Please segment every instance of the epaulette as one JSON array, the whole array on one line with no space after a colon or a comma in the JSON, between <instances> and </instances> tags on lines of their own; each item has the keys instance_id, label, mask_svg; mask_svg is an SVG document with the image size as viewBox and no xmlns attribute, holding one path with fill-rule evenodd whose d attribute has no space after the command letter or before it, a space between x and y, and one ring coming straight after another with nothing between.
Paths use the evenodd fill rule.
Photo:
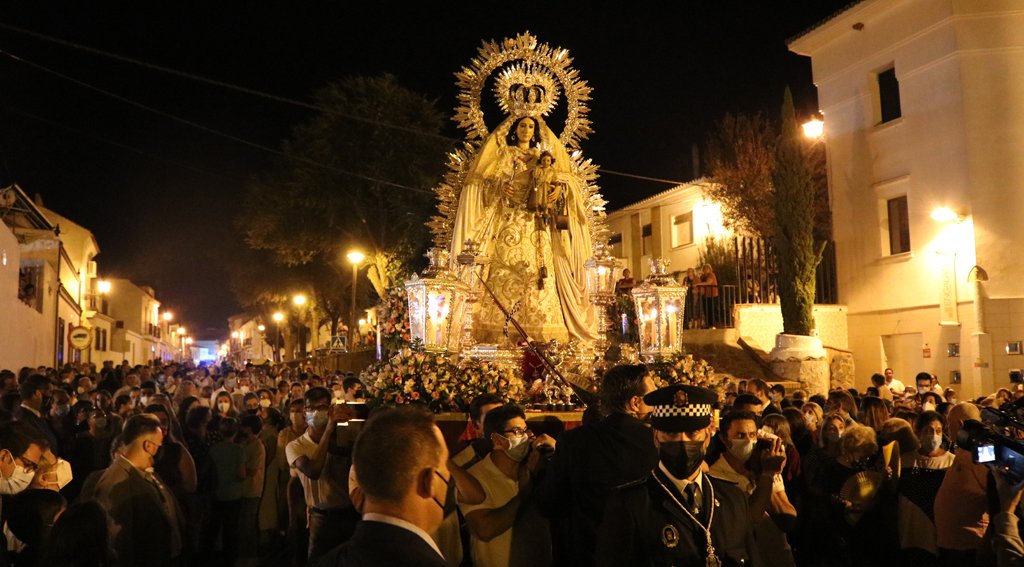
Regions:
<instances>
[{"instance_id":1,"label":"epaulette","mask_svg":"<svg viewBox=\"0 0 1024 567\"><path fill-rule=\"evenodd\" d=\"M613 490L622 490L631 488L643 485L648 481L649 475L646 475L637 479L614 487Z\"/></svg>"}]
</instances>

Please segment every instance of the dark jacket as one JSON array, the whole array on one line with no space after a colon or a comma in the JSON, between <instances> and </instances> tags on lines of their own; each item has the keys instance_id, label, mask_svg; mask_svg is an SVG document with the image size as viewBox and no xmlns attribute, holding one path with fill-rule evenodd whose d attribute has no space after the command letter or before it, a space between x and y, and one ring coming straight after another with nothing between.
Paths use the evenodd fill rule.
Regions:
<instances>
[{"instance_id":1,"label":"dark jacket","mask_svg":"<svg viewBox=\"0 0 1024 567\"><path fill-rule=\"evenodd\" d=\"M674 485L658 468L647 479L620 487L609 499L604 518L598 534L597 566L657 567L675 565L705 565L707 554L706 533L675 503L685 501ZM746 494L733 484L704 474L702 486L703 503L699 520L706 525L713 507L710 532L716 555L725 567L753 564L753 539Z\"/></svg>"},{"instance_id":2,"label":"dark jacket","mask_svg":"<svg viewBox=\"0 0 1024 567\"><path fill-rule=\"evenodd\" d=\"M652 430L634 417L621 413L613 413L597 423L565 432L559 438L557 448L535 497L541 513L550 518L569 516L569 548L564 557L558 557L556 562L572 565L589 566L594 564L597 530L603 516L607 499L615 487L643 478L656 466L658 455L654 443Z\"/></svg>"},{"instance_id":3,"label":"dark jacket","mask_svg":"<svg viewBox=\"0 0 1024 567\"><path fill-rule=\"evenodd\" d=\"M104 507L109 516L111 541L121 565L170 566L180 556L182 549L182 535L183 518L173 495L165 486L153 482L126 459L117 457L96 482L93 498Z\"/></svg>"},{"instance_id":4,"label":"dark jacket","mask_svg":"<svg viewBox=\"0 0 1024 567\"><path fill-rule=\"evenodd\" d=\"M360 521L351 539L320 558L312 567L446 567L445 560L417 534L403 528L389 524L375 521Z\"/></svg>"},{"instance_id":5,"label":"dark jacket","mask_svg":"<svg viewBox=\"0 0 1024 567\"><path fill-rule=\"evenodd\" d=\"M60 448L55 433L45 419L38 416L30 410L22 406L18 406L14 411L14 417L18 420L34 428L38 433L49 445L50 450L55 454L59 454Z\"/></svg>"}]
</instances>

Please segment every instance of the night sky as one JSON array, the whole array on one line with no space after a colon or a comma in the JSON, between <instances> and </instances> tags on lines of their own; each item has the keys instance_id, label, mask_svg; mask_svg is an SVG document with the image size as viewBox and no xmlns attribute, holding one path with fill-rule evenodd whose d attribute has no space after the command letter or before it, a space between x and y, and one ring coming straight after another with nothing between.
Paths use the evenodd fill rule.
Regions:
<instances>
[{"instance_id":1,"label":"night sky","mask_svg":"<svg viewBox=\"0 0 1024 567\"><path fill-rule=\"evenodd\" d=\"M428 97L449 117L455 104L454 72L471 61L482 39L499 39L529 30L545 43L569 49L583 78L595 89L590 115L596 133L582 145L585 155L609 170L669 180L692 179L690 145L703 143L711 126L727 111L777 114L785 85L792 87L799 111L808 114L817 108L808 60L788 53L784 41L847 4L849 0L689 1L671 10L649 4L621 8L612 3L516 2L420 3L414 8L392 2L250 2L136 3L95 7L83 2L0 2L0 26L11 26L266 93L306 101L314 90L333 80L354 75L394 74L403 85ZM275 166L274 155L173 120L61 77L58 73L126 99L260 145L277 148L293 126L310 116L310 110L210 85L0 28L0 175L2 186L16 181L29 195L41 194L46 205L93 231L100 245L100 275L122 277L156 288L158 298L201 336L216 337L226 330L226 317L239 311L217 260L225 243L241 238L232 227L248 179ZM670 187L605 173L599 182L613 209ZM445 134L463 136L451 122Z\"/></svg>"}]
</instances>

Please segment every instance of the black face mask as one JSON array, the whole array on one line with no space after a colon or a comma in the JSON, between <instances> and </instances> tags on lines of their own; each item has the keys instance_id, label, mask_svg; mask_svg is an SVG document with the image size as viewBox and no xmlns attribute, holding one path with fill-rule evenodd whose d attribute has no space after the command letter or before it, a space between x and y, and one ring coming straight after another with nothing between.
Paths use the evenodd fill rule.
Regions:
<instances>
[{"instance_id":1,"label":"black face mask","mask_svg":"<svg viewBox=\"0 0 1024 567\"><path fill-rule=\"evenodd\" d=\"M659 454L660 461L671 475L680 480L687 479L700 468L704 455L704 441L667 441L660 443Z\"/></svg>"},{"instance_id":2,"label":"black face mask","mask_svg":"<svg viewBox=\"0 0 1024 567\"><path fill-rule=\"evenodd\" d=\"M450 476L447 480L443 478L438 471L435 470L435 474L445 482L447 487L446 491L445 502L441 503L436 497L432 497L435 502L442 508L443 513L443 517L448 517L450 514L454 513L457 507L456 491L456 487L453 476Z\"/></svg>"}]
</instances>

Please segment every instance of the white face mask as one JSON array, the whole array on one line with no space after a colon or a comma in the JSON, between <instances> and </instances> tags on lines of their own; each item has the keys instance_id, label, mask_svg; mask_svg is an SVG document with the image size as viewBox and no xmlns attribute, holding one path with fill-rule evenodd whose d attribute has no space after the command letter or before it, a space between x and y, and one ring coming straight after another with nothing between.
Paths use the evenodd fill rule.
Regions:
<instances>
[{"instance_id":1,"label":"white face mask","mask_svg":"<svg viewBox=\"0 0 1024 567\"><path fill-rule=\"evenodd\" d=\"M804 415L804 419L807 426L811 431L817 430L817 418L812 414L808 413Z\"/></svg>"},{"instance_id":2,"label":"white face mask","mask_svg":"<svg viewBox=\"0 0 1024 567\"><path fill-rule=\"evenodd\" d=\"M268 408L272 405L271 400L267 399L261 399L260 402L260 406L264 408Z\"/></svg>"},{"instance_id":3,"label":"white face mask","mask_svg":"<svg viewBox=\"0 0 1024 567\"><path fill-rule=\"evenodd\" d=\"M5 495L12 495L17 494L27 489L34 479L34 473L25 468L16 464L10 477L4 477L0 476L0 494Z\"/></svg>"},{"instance_id":4,"label":"white face mask","mask_svg":"<svg viewBox=\"0 0 1024 567\"><path fill-rule=\"evenodd\" d=\"M520 462L525 459L530 449L527 436L513 436L507 437L501 436L507 440L510 446L506 451L507 456L515 462Z\"/></svg>"},{"instance_id":5,"label":"white face mask","mask_svg":"<svg viewBox=\"0 0 1024 567\"><path fill-rule=\"evenodd\" d=\"M217 404L217 406L220 412L225 414L230 410L231 404L228 402L221 402Z\"/></svg>"},{"instance_id":6,"label":"white face mask","mask_svg":"<svg viewBox=\"0 0 1024 567\"><path fill-rule=\"evenodd\" d=\"M935 451L942 445L942 436L935 434L928 434L920 437L922 451L927 454Z\"/></svg>"},{"instance_id":7,"label":"white face mask","mask_svg":"<svg viewBox=\"0 0 1024 567\"><path fill-rule=\"evenodd\" d=\"M751 456L756 441L751 439L734 439L730 441L729 451L732 456L741 462L745 463Z\"/></svg>"}]
</instances>

